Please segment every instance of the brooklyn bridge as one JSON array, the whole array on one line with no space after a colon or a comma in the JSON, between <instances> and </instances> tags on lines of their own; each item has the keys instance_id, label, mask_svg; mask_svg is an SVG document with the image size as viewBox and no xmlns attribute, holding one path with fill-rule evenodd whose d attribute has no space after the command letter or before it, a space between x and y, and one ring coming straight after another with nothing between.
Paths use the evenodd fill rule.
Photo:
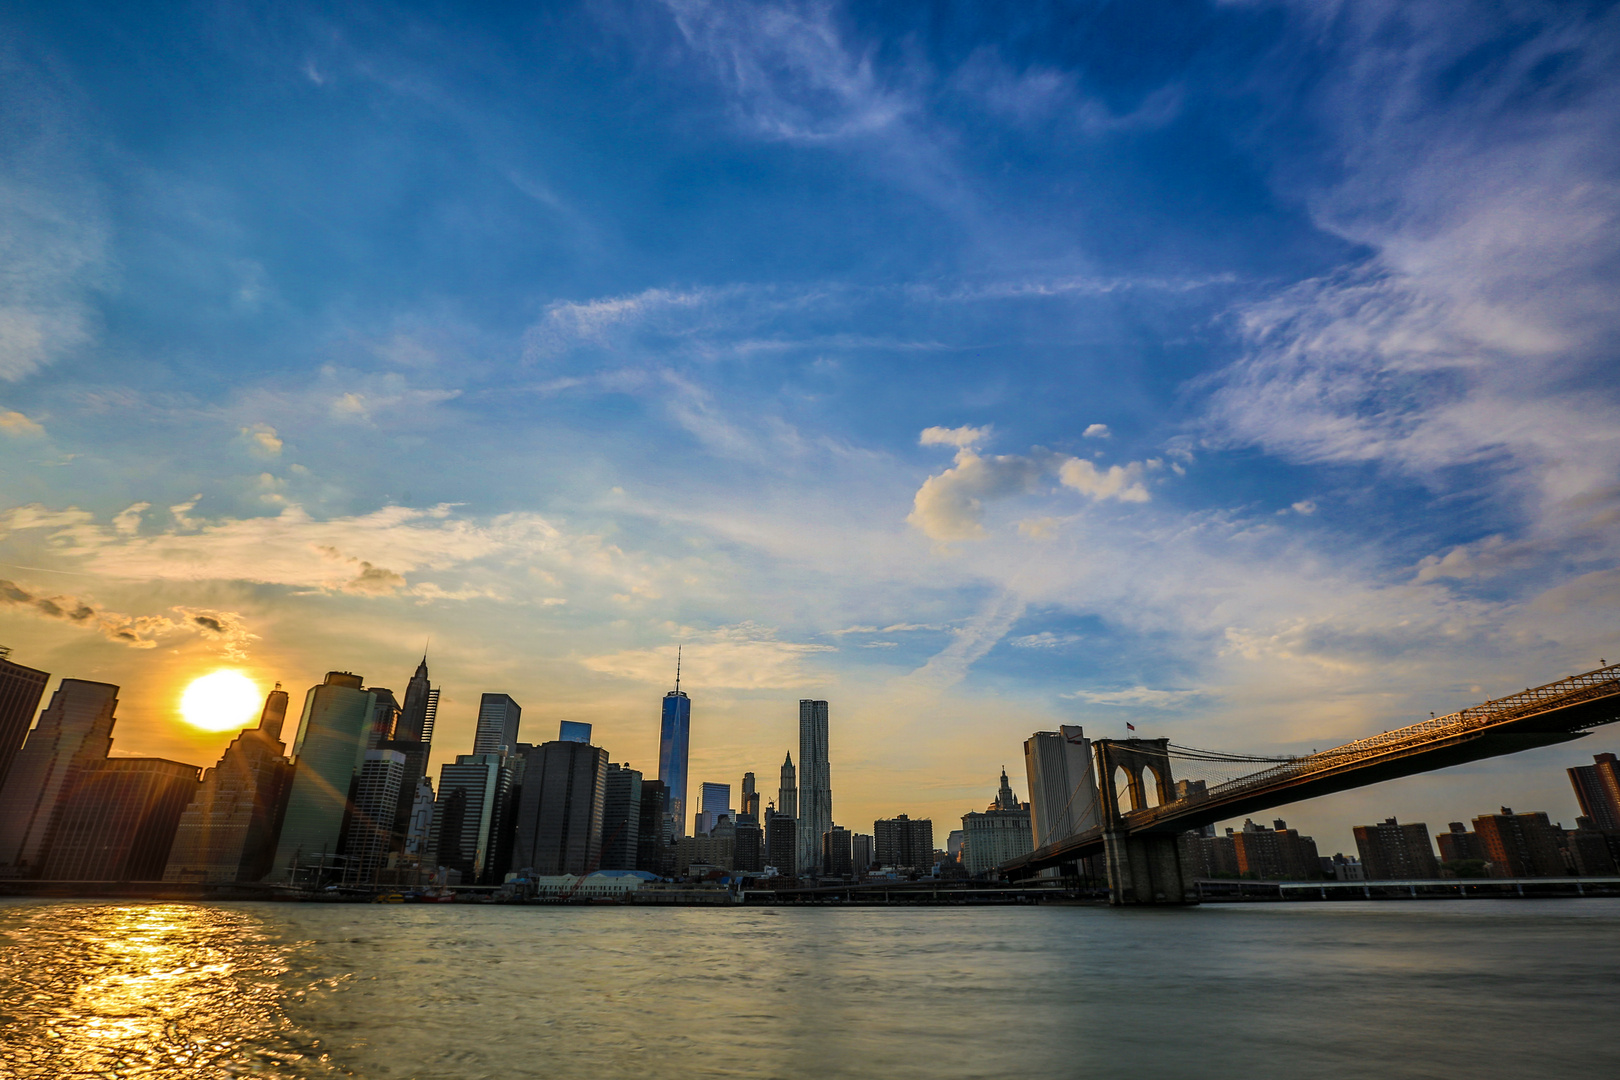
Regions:
<instances>
[{"instance_id":1,"label":"brooklyn bridge","mask_svg":"<svg viewBox=\"0 0 1620 1080\"><path fill-rule=\"evenodd\" d=\"M1269 757L1222 753L1175 744L1166 739L1094 740L1095 786L1086 796L1097 805L1089 817L1099 824L1078 834L1050 842L998 868L1004 876L1017 879L1098 854L1103 855L1112 904L1187 904L1197 897L1181 864L1177 837L1189 830L1311 798L1451 766L1579 739L1596 727L1620 720L1620 664L1610 665L1330 749L1296 757ZM1176 779L1176 774L1225 773L1227 778L1213 784L1204 779Z\"/></svg>"}]
</instances>

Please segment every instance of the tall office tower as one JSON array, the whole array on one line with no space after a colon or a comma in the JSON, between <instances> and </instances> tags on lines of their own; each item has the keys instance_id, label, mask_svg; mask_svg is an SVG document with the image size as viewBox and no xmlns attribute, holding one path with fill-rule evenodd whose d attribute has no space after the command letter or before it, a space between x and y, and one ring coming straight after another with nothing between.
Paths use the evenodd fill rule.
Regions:
<instances>
[{"instance_id":1,"label":"tall office tower","mask_svg":"<svg viewBox=\"0 0 1620 1080\"><path fill-rule=\"evenodd\" d=\"M832 802L828 753L828 702L802 699L800 703L800 776L798 800L799 846L800 870L808 874L814 874L821 864L822 835L832 828Z\"/></svg>"},{"instance_id":2,"label":"tall office tower","mask_svg":"<svg viewBox=\"0 0 1620 1080\"><path fill-rule=\"evenodd\" d=\"M664 841L666 791L661 781L643 779L641 787L641 800L639 813L636 862L634 869L660 874L664 873L668 846Z\"/></svg>"},{"instance_id":3,"label":"tall office tower","mask_svg":"<svg viewBox=\"0 0 1620 1080\"><path fill-rule=\"evenodd\" d=\"M431 831L431 826L435 796L431 779L423 776L417 783L411 814L405 837L404 852L411 855L422 856L426 854Z\"/></svg>"},{"instance_id":4,"label":"tall office tower","mask_svg":"<svg viewBox=\"0 0 1620 1080\"><path fill-rule=\"evenodd\" d=\"M115 685L64 678L15 758L0 797L0 872L13 876L36 876L44 860L47 833L63 792L70 787L80 771L106 758L110 750L119 688Z\"/></svg>"},{"instance_id":5,"label":"tall office tower","mask_svg":"<svg viewBox=\"0 0 1620 1080\"><path fill-rule=\"evenodd\" d=\"M588 723L564 720L559 722L559 740L569 742L590 743L592 739L592 725Z\"/></svg>"},{"instance_id":6,"label":"tall office tower","mask_svg":"<svg viewBox=\"0 0 1620 1080\"><path fill-rule=\"evenodd\" d=\"M11 661L9 648L0 647L0 788L3 788L11 764L24 741L49 679L49 673L29 668Z\"/></svg>"},{"instance_id":7,"label":"tall office tower","mask_svg":"<svg viewBox=\"0 0 1620 1080\"><path fill-rule=\"evenodd\" d=\"M760 873L765 867L765 849L763 829L752 815L743 814L739 816L734 828L734 839L732 867L738 871Z\"/></svg>"},{"instance_id":8,"label":"tall office tower","mask_svg":"<svg viewBox=\"0 0 1620 1080\"><path fill-rule=\"evenodd\" d=\"M364 762L373 717L374 695L362 688L362 677L347 672L329 672L323 683L308 690L293 746L294 772L276 852L268 878L273 881L317 885L339 866L356 778Z\"/></svg>"},{"instance_id":9,"label":"tall office tower","mask_svg":"<svg viewBox=\"0 0 1620 1080\"><path fill-rule=\"evenodd\" d=\"M154 758L109 758L86 765L65 790L49 832L41 876L47 880L76 881L161 881L180 817L197 792L201 770L190 764Z\"/></svg>"},{"instance_id":10,"label":"tall office tower","mask_svg":"<svg viewBox=\"0 0 1620 1080\"><path fill-rule=\"evenodd\" d=\"M1057 842L1096 826L1099 820L1099 803L1090 743L1079 726L1062 725L1057 732L1035 732L1024 744L1027 782L1029 786L1033 843L1037 847Z\"/></svg>"},{"instance_id":11,"label":"tall office tower","mask_svg":"<svg viewBox=\"0 0 1620 1080\"><path fill-rule=\"evenodd\" d=\"M643 777L639 770L609 762L604 791L603 846L599 865L602 870L637 870Z\"/></svg>"},{"instance_id":12,"label":"tall office tower","mask_svg":"<svg viewBox=\"0 0 1620 1080\"><path fill-rule=\"evenodd\" d=\"M517 745L521 707L507 694L483 693L481 697L473 750L475 754L496 753L504 755L512 753Z\"/></svg>"},{"instance_id":13,"label":"tall office tower","mask_svg":"<svg viewBox=\"0 0 1620 1080\"><path fill-rule=\"evenodd\" d=\"M735 819L735 810L729 806L730 785L710 782L705 782L700 785L700 808L695 818L694 829L696 833L711 833L721 818Z\"/></svg>"},{"instance_id":14,"label":"tall office tower","mask_svg":"<svg viewBox=\"0 0 1620 1080\"><path fill-rule=\"evenodd\" d=\"M344 840L344 879L353 882L371 882L386 864L393 846L395 818L406 761L405 755L399 751L383 749L367 749L355 781L353 801Z\"/></svg>"},{"instance_id":15,"label":"tall office tower","mask_svg":"<svg viewBox=\"0 0 1620 1080\"><path fill-rule=\"evenodd\" d=\"M796 875L798 866L797 849L797 823L794 817L767 810L765 829L765 844L767 865L774 867L782 875L791 877Z\"/></svg>"},{"instance_id":16,"label":"tall office tower","mask_svg":"<svg viewBox=\"0 0 1620 1080\"><path fill-rule=\"evenodd\" d=\"M872 835L862 834L852 834L852 856L855 872L858 877L870 870L875 861L875 840Z\"/></svg>"},{"instance_id":17,"label":"tall office tower","mask_svg":"<svg viewBox=\"0 0 1620 1080\"><path fill-rule=\"evenodd\" d=\"M853 848L851 833L842 826L833 826L823 834L821 849L821 872L828 875L848 877L853 875Z\"/></svg>"},{"instance_id":18,"label":"tall office tower","mask_svg":"<svg viewBox=\"0 0 1620 1080\"><path fill-rule=\"evenodd\" d=\"M749 771L744 774L741 789L742 793L739 810L740 814L753 816L757 823L759 819L759 796L757 791L754 772Z\"/></svg>"},{"instance_id":19,"label":"tall office tower","mask_svg":"<svg viewBox=\"0 0 1620 1080\"><path fill-rule=\"evenodd\" d=\"M170 882L216 882L257 881L270 871L284 800L294 769L285 757L280 735L289 697L278 685L267 697L258 727L245 729L228 745L217 765L205 771L201 787L180 818L163 879Z\"/></svg>"},{"instance_id":20,"label":"tall office tower","mask_svg":"<svg viewBox=\"0 0 1620 1080\"><path fill-rule=\"evenodd\" d=\"M881 819L874 821L875 858L879 865L900 870L925 871L933 866L934 838L933 825L930 819L914 820L903 814L893 819Z\"/></svg>"},{"instance_id":21,"label":"tall office tower","mask_svg":"<svg viewBox=\"0 0 1620 1080\"><path fill-rule=\"evenodd\" d=\"M367 749L390 749L402 711L391 689L367 686L366 691L373 695L371 717L368 723Z\"/></svg>"},{"instance_id":22,"label":"tall office tower","mask_svg":"<svg viewBox=\"0 0 1620 1080\"><path fill-rule=\"evenodd\" d=\"M541 875L585 874L599 868L608 762L607 750L587 744L555 741L531 748L525 758L522 796L518 811L512 865L518 869L531 869Z\"/></svg>"},{"instance_id":23,"label":"tall office tower","mask_svg":"<svg viewBox=\"0 0 1620 1080\"><path fill-rule=\"evenodd\" d=\"M1367 880L1433 879L1441 876L1426 823L1400 825L1393 816L1379 825L1355 826L1353 831L1361 863L1365 866Z\"/></svg>"},{"instance_id":24,"label":"tall office tower","mask_svg":"<svg viewBox=\"0 0 1620 1080\"><path fill-rule=\"evenodd\" d=\"M403 850L412 818L416 790L420 781L426 777L440 691L430 685L425 654L415 673L409 681L391 742L377 748L396 750L406 755L406 763L400 793L400 803L395 812L393 844L396 850Z\"/></svg>"},{"instance_id":25,"label":"tall office tower","mask_svg":"<svg viewBox=\"0 0 1620 1080\"><path fill-rule=\"evenodd\" d=\"M796 819L798 810L796 771L789 751L780 772L780 782L777 806L777 812L784 816Z\"/></svg>"},{"instance_id":26,"label":"tall office tower","mask_svg":"<svg viewBox=\"0 0 1620 1080\"><path fill-rule=\"evenodd\" d=\"M1473 823L1493 877L1560 876L1566 872L1561 852L1564 833L1552 825L1545 812L1516 813L1504 806L1499 815L1483 815L1474 819Z\"/></svg>"},{"instance_id":27,"label":"tall office tower","mask_svg":"<svg viewBox=\"0 0 1620 1080\"><path fill-rule=\"evenodd\" d=\"M511 770L503 766L501 753L458 755L454 763L442 765L429 842L429 863L459 870L463 884L487 884L494 871L501 829L505 824L503 812L511 786Z\"/></svg>"},{"instance_id":28,"label":"tall office tower","mask_svg":"<svg viewBox=\"0 0 1620 1080\"><path fill-rule=\"evenodd\" d=\"M667 838L671 841L685 834L687 780L690 739L690 700L679 688L679 652L675 688L663 698L660 741L659 779L665 786L667 794Z\"/></svg>"},{"instance_id":29,"label":"tall office tower","mask_svg":"<svg viewBox=\"0 0 1620 1080\"><path fill-rule=\"evenodd\" d=\"M1620 830L1620 763L1612 752L1594 755L1594 765L1573 767L1567 770L1583 815L1590 819L1594 827L1600 830Z\"/></svg>"}]
</instances>

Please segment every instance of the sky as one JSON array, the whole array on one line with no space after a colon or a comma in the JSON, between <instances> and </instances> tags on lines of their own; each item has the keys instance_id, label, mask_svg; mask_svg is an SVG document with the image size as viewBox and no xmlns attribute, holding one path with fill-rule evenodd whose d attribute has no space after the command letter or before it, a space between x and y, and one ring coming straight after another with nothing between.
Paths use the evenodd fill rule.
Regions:
<instances>
[{"instance_id":1,"label":"sky","mask_svg":"<svg viewBox=\"0 0 1620 1080\"><path fill-rule=\"evenodd\" d=\"M897 813L932 817L938 838L993 797L1003 765L1023 796L1022 740L1063 723L1248 754L1300 754L1620 659L1620 141L1620 12L1614 4L1392 0L931 5L609 0L579 4L8 4L0 23L0 634L20 664L122 686L114 751L211 764L230 737L181 722L177 699L191 678L225 667L301 695L333 669L400 691L425 650L442 697L433 768L470 748L479 693L508 692L523 706L526 742L586 720L614 759L656 774L658 710L680 648L693 710L692 783L757 777L767 798L796 739L799 698L829 700L834 819L858 831ZM1603 729L1583 741L1349 792L1276 811L1330 851L1354 850L1349 827L1390 816L1443 828L1506 804L1574 824L1566 769L1620 743Z\"/></svg>"}]
</instances>

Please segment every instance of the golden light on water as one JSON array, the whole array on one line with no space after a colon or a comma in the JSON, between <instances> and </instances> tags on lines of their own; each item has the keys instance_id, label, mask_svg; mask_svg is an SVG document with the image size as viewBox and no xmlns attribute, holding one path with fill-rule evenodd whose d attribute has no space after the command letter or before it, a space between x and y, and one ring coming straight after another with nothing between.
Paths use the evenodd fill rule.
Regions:
<instances>
[{"instance_id":1,"label":"golden light on water","mask_svg":"<svg viewBox=\"0 0 1620 1080\"><path fill-rule=\"evenodd\" d=\"M194 680L186 689L181 700L181 714L187 722L200 729L210 731L228 731L245 726L257 719L261 706L261 697L258 687L239 671L222 669Z\"/></svg>"}]
</instances>

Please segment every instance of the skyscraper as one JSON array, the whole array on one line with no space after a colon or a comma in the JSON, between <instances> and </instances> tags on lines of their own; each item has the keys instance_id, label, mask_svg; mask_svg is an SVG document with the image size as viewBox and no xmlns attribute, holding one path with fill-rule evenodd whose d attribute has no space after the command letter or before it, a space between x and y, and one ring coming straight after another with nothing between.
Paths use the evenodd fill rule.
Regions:
<instances>
[{"instance_id":1,"label":"skyscraper","mask_svg":"<svg viewBox=\"0 0 1620 1080\"><path fill-rule=\"evenodd\" d=\"M201 770L189 764L154 758L119 757L93 762L78 770L63 795L51 825L40 876L50 881L156 881L162 878L181 815L196 793Z\"/></svg>"},{"instance_id":2,"label":"skyscraper","mask_svg":"<svg viewBox=\"0 0 1620 1080\"><path fill-rule=\"evenodd\" d=\"M985 812L963 815L963 865L970 875L979 876L988 873L1003 862L1027 853L1033 849L1033 834L1030 824L1029 803L1019 804L1012 792L1005 769L1003 768L997 796Z\"/></svg>"},{"instance_id":3,"label":"skyscraper","mask_svg":"<svg viewBox=\"0 0 1620 1080\"><path fill-rule=\"evenodd\" d=\"M799 857L801 875L815 874L822 862L823 835L832 828L832 801L828 755L828 701L801 699L800 704L800 777L798 801Z\"/></svg>"},{"instance_id":4,"label":"skyscraper","mask_svg":"<svg viewBox=\"0 0 1620 1080\"><path fill-rule=\"evenodd\" d=\"M767 865L774 867L780 874L790 877L797 875L797 823L794 817L777 813L773 811L767 811L765 827L765 854Z\"/></svg>"},{"instance_id":5,"label":"skyscraper","mask_svg":"<svg viewBox=\"0 0 1620 1080\"><path fill-rule=\"evenodd\" d=\"M639 815L636 862L634 868L655 873L664 873L668 846L664 842L664 830L666 794L662 781L642 779Z\"/></svg>"},{"instance_id":6,"label":"skyscraper","mask_svg":"<svg viewBox=\"0 0 1620 1080\"><path fill-rule=\"evenodd\" d=\"M329 672L323 683L308 690L293 746L294 774L270 880L314 885L339 863L356 778L364 762L373 714L374 696L362 688L362 677L346 672Z\"/></svg>"},{"instance_id":7,"label":"skyscraper","mask_svg":"<svg viewBox=\"0 0 1620 1080\"><path fill-rule=\"evenodd\" d=\"M592 743L592 727L590 723L562 720L559 724L558 740L567 742Z\"/></svg>"},{"instance_id":8,"label":"skyscraper","mask_svg":"<svg viewBox=\"0 0 1620 1080\"><path fill-rule=\"evenodd\" d=\"M482 693L473 750L475 754L495 753L504 755L512 753L517 745L521 708L508 694Z\"/></svg>"},{"instance_id":9,"label":"skyscraper","mask_svg":"<svg viewBox=\"0 0 1620 1080\"><path fill-rule=\"evenodd\" d=\"M1440 871L1426 823L1399 824L1392 816L1379 825L1357 826L1352 829L1360 857L1368 880L1432 879L1440 877Z\"/></svg>"},{"instance_id":10,"label":"skyscraper","mask_svg":"<svg viewBox=\"0 0 1620 1080\"><path fill-rule=\"evenodd\" d=\"M402 851L410 831L417 791L421 781L426 778L440 691L430 685L425 655L408 683L391 742L376 748L396 750L404 754L406 760L401 782L400 801L395 813L392 845Z\"/></svg>"},{"instance_id":11,"label":"skyscraper","mask_svg":"<svg viewBox=\"0 0 1620 1080\"><path fill-rule=\"evenodd\" d=\"M407 756L400 751L386 749L367 749L364 755L355 783L349 822L344 835L344 879L353 882L375 881L376 874L386 863L394 841L394 825Z\"/></svg>"},{"instance_id":12,"label":"skyscraper","mask_svg":"<svg viewBox=\"0 0 1620 1080\"><path fill-rule=\"evenodd\" d=\"M750 771L744 774L741 789L742 794L739 809L739 814L752 816L757 822L759 818L759 800L754 773Z\"/></svg>"},{"instance_id":13,"label":"skyscraper","mask_svg":"<svg viewBox=\"0 0 1620 1080\"><path fill-rule=\"evenodd\" d=\"M503 820L502 809L511 786L512 771L504 766L499 752L458 755L454 763L442 764L429 841L429 863L458 870L463 884L489 883Z\"/></svg>"},{"instance_id":14,"label":"skyscraper","mask_svg":"<svg viewBox=\"0 0 1620 1080\"><path fill-rule=\"evenodd\" d=\"M903 814L893 819L881 819L874 821L874 856L879 865L903 870L926 871L934 865L934 837L932 821L928 819L914 820Z\"/></svg>"},{"instance_id":15,"label":"skyscraper","mask_svg":"<svg viewBox=\"0 0 1620 1080\"><path fill-rule=\"evenodd\" d=\"M852 876L854 870L852 837L849 831L841 826L833 826L823 834L821 849L821 873L842 877Z\"/></svg>"},{"instance_id":16,"label":"skyscraper","mask_svg":"<svg viewBox=\"0 0 1620 1080\"><path fill-rule=\"evenodd\" d=\"M49 674L15 663L9 659L10 649L0 646L0 789L4 786L9 769L16 755L22 746L49 679Z\"/></svg>"},{"instance_id":17,"label":"skyscraper","mask_svg":"<svg viewBox=\"0 0 1620 1080\"><path fill-rule=\"evenodd\" d=\"M1038 847L1057 842L1094 827L1098 822L1098 797L1090 743L1079 726L1062 725L1057 732L1035 732L1024 744L1026 774L1029 787L1033 844Z\"/></svg>"},{"instance_id":18,"label":"skyscraper","mask_svg":"<svg viewBox=\"0 0 1620 1080\"><path fill-rule=\"evenodd\" d=\"M675 689L664 696L662 709L659 767L659 780L665 785L667 796L667 819L670 826L669 840L685 834L687 779L690 739L690 701L687 695L679 690L679 650Z\"/></svg>"},{"instance_id":19,"label":"skyscraper","mask_svg":"<svg viewBox=\"0 0 1620 1080\"><path fill-rule=\"evenodd\" d=\"M637 870L643 777L638 770L611 762L608 766L604 800L603 841L600 868L606 870Z\"/></svg>"},{"instance_id":20,"label":"skyscraper","mask_svg":"<svg viewBox=\"0 0 1620 1080\"><path fill-rule=\"evenodd\" d=\"M780 781L777 812L784 816L796 819L798 810L796 770L789 751L780 772ZM787 872L786 868L782 868L783 872Z\"/></svg>"},{"instance_id":21,"label":"skyscraper","mask_svg":"<svg viewBox=\"0 0 1620 1080\"><path fill-rule=\"evenodd\" d=\"M1568 771L1583 816L1590 819L1594 827L1600 830L1620 830L1620 763L1612 752L1594 755L1594 765L1571 767Z\"/></svg>"},{"instance_id":22,"label":"skyscraper","mask_svg":"<svg viewBox=\"0 0 1620 1080\"><path fill-rule=\"evenodd\" d=\"M700 806L694 822L694 832L699 833L710 833L722 817L732 819L734 824L735 810L729 806L730 785L710 782L703 782L700 786Z\"/></svg>"},{"instance_id":23,"label":"skyscraper","mask_svg":"<svg viewBox=\"0 0 1620 1080\"><path fill-rule=\"evenodd\" d=\"M531 869L542 875L589 873L599 867L608 759L607 750L582 743L556 741L530 748L526 753L512 862L514 869Z\"/></svg>"},{"instance_id":24,"label":"skyscraper","mask_svg":"<svg viewBox=\"0 0 1620 1080\"><path fill-rule=\"evenodd\" d=\"M284 801L293 768L284 755L285 748L280 737L289 697L278 685L267 697L258 727L245 729L228 746L217 764L205 772L201 787L180 818L163 879L172 882L212 882L257 881L270 870Z\"/></svg>"},{"instance_id":25,"label":"skyscraper","mask_svg":"<svg viewBox=\"0 0 1620 1080\"><path fill-rule=\"evenodd\" d=\"M115 685L64 678L16 757L0 795L0 867L13 876L36 876L44 860L47 834L63 793L70 788L80 771L105 759L110 751L119 688Z\"/></svg>"}]
</instances>

